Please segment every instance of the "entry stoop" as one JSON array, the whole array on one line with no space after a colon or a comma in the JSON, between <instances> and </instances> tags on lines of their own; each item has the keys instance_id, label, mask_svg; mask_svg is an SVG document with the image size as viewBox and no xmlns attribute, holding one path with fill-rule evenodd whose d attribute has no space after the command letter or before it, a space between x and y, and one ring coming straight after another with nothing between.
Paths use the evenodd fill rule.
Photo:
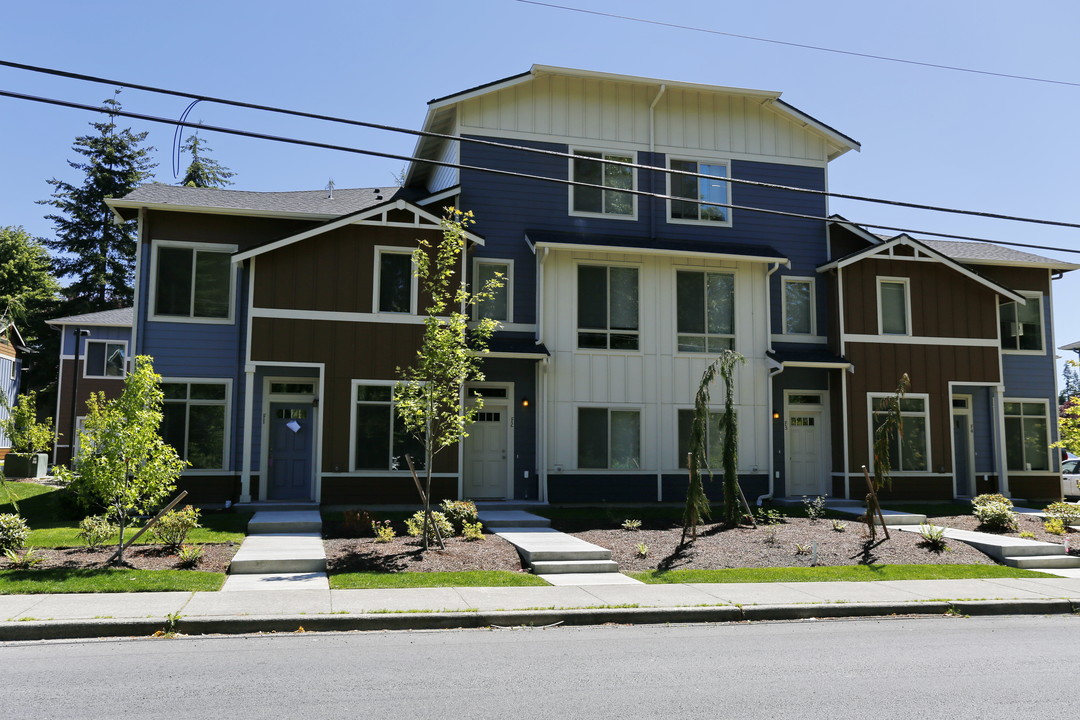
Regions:
<instances>
[{"instance_id":1,"label":"entry stoop","mask_svg":"<svg viewBox=\"0 0 1080 720\"><path fill-rule=\"evenodd\" d=\"M329 588L326 573L326 557L321 534L322 524L319 512L311 510L270 510L257 512L249 522L247 536L230 564L229 576L222 590L293 589Z\"/></svg>"}]
</instances>

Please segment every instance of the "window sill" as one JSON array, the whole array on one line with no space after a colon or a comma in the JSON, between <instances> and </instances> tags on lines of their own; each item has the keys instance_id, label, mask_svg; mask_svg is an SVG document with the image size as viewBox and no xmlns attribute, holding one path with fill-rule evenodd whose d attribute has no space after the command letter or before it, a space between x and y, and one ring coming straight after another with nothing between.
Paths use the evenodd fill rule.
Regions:
<instances>
[{"instance_id":1,"label":"window sill","mask_svg":"<svg viewBox=\"0 0 1080 720\"><path fill-rule=\"evenodd\" d=\"M1001 349L1002 354L1007 355L1034 356L1046 356L1046 350L1023 350Z\"/></svg>"},{"instance_id":2,"label":"window sill","mask_svg":"<svg viewBox=\"0 0 1080 720\"><path fill-rule=\"evenodd\" d=\"M678 219L667 217L666 221L668 224L683 225L717 228L723 227L728 228L732 227L732 220L719 221L701 220Z\"/></svg>"},{"instance_id":3,"label":"window sill","mask_svg":"<svg viewBox=\"0 0 1080 720\"><path fill-rule=\"evenodd\" d=\"M568 216L575 217L607 219L629 221L637 221L637 213L630 214L600 213L594 213L582 211L578 211L570 210Z\"/></svg>"},{"instance_id":4,"label":"window sill","mask_svg":"<svg viewBox=\"0 0 1080 720\"><path fill-rule=\"evenodd\" d=\"M186 316L176 316L152 315L147 319L152 322L165 322L195 324L206 324L229 325L235 324L234 320L231 316L227 318L206 318Z\"/></svg>"}]
</instances>

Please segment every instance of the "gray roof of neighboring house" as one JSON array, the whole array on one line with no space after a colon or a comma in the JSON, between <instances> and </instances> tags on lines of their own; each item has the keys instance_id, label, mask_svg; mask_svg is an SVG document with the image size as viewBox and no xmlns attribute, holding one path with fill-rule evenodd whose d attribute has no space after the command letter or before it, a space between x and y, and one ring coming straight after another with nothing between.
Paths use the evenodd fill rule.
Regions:
<instances>
[{"instance_id":1,"label":"gray roof of neighboring house","mask_svg":"<svg viewBox=\"0 0 1080 720\"><path fill-rule=\"evenodd\" d=\"M79 325L102 326L132 326L134 317L133 308L129 307L52 319L46 322L51 325Z\"/></svg>"},{"instance_id":2,"label":"gray roof of neighboring house","mask_svg":"<svg viewBox=\"0 0 1080 720\"><path fill-rule=\"evenodd\" d=\"M228 209L274 214L300 214L333 217L359 211L399 197L409 200L414 199L414 191L405 191L393 185L376 188L334 188L332 195L326 190L267 192L177 186L160 183L151 183L140 186L119 200L111 200L108 204L128 207L139 204Z\"/></svg>"},{"instance_id":3,"label":"gray roof of neighboring house","mask_svg":"<svg viewBox=\"0 0 1080 720\"><path fill-rule=\"evenodd\" d=\"M1046 257L991 243L967 241L958 241L915 238L921 243L957 262L969 262L982 264L1029 265L1065 270L1078 269L1080 264ZM885 243L896 236L877 233L876 236Z\"/></svg>"}]
</instances>

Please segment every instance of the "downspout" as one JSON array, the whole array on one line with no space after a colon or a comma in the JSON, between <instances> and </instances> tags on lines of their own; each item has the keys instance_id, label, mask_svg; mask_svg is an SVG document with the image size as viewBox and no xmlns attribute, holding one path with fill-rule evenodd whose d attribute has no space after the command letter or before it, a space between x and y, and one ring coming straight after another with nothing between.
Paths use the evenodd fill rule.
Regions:
<instances>
[{"instance_id":1,"label":"downspout","mask_svg":"<svg viewBox=\"0 0 1080 720\"><path fill-rule=\"evenodd\" d=\"M649 142L650 164L655 163L655 108L665 93L666 91L666 85L662 83L655 97L649 107ZM656 238L656 216L655 209L656 197L650 197L649 200L650 207L649 211L650 221L650 238ZM654 170L650 175L649 191L654 194L656 193L656 182L657 174Z\"/></svg>"},{"instance_id":2,"label":"downspout","mask_svg":"<svg viewBox=\"0 0 1080 720\"><path fill-rule=\"evenodd\" d=\"M538 481L538 501L548 503L548 433L547 429L549 404L548 389L549 357L540 361L537 368L539 385L538 392L537 424L538 446L537 469L539 474ZM545 311L544 302L545 262L551 249L544 247L542 252L537 252L537 256L536 313L536 344L540 345L544 340L544 321Z\"/></svg>"},{"instance_id":3,"label":"downspout","mask_svg":"<svg viewBox=\"0 0 1080 720\"><path fill-rule=\"evenodd\" d=\"M774 396L773 385L774 379L785 370L782 364L778 364L770 369L767 378L766 392L767 400L767 415L769 423L769 430L767 437L768 461L767 465L768 475L768 492L758 497L755 503L758 507L762 506L764 500L772 500L774 496L775 484L775 424L773 417L774 410L773 403Z\"/></svg>"},{"instance_id":4,"label":"downspout","mask_svg":"<svg viewBox=\"0 0 1080 720\"><path fill-rule=\"evenodd\" d=\"M771 265L766 274L765 293L766 328L767 352L773 352L771 312L771 276L779 269L781 262L776 262Z\"/></svg>"},{"instance_id":5,"label":"downspout","mask_svg":"<svg viewBox=\"0 0 1080 720\"><path fill-rule=\"evenodd\" d=\"M137 232L137 240L133 294L133 317L131 333L131 344L129 353L128 362L132 363L132 358L138 355L138 342L139 330L141 277L142 257L144 246L146 227L145 221L147 212L145 206L138 209Z\"/></svg>"}]
</instances>

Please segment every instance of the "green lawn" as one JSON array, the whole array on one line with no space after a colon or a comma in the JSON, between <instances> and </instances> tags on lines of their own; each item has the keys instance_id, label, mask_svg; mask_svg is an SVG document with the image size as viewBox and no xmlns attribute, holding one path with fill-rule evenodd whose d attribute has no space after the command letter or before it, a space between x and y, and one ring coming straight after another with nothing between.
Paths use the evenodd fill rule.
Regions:
<instances>
[{"instance_id":1,"label":"green lawn","mask_svg":"<svg viewBox=\"0 0 1080 720\"><path fill-rule=\"evenodd\" d=\"M226 574L183 570L135 570L119 568L97 569L75 569L56 568L39 570L0 570L0 594L75 593L106 593L164 591L219 591L225 580Z\"/></svg>"},{"instance_id":2,"label":"green lawn","mask_svg":"<svg viewBox=\"0 0 1080 720\"><path fill-rule=\"evenodd\" d=\"M995 565L872 565L776 568L737 568L733 569L652 571L629 574L633 578L649 584L682 583L746 583L844 581L923 580L1036 577L1047 578L1045 573Z\"/></svg>"},{"instance_id":3,"label":"green lawn","mask_svg":"<svg viewBox=\"0 0 1080 720\"><path fill-rule=\"evenodd\" d=\"M525 573L506 571L466 571L464 572L405 572L401 573L379 572L367 572L332 574L329 578L331 589L419 588L428 587L496 587L519 586L547 586L547 582L537 576Z\"/></svg>"}]
</instances>

